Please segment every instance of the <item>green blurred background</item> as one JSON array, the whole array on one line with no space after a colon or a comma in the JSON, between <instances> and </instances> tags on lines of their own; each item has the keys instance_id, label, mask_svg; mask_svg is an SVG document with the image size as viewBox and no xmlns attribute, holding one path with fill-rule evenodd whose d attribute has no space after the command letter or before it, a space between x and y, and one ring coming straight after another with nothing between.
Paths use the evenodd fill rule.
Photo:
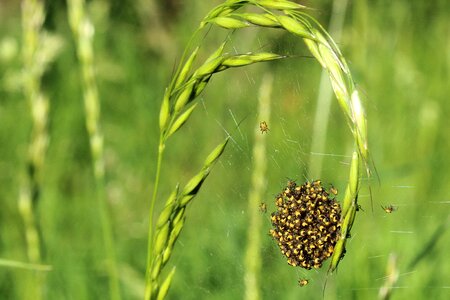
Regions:
<instances>
[{"instance_id":1,"label":"green blurred background","mask_svg":"<svg viewBox=\"0 0 450 300\"><path fill-rule=\"evenodd\" d=\"M371 180L372 203L365 183L359 199L364 211L358 213L346 254L336 274L328 278L325 299L377 299L380 286L384 286L389 254L397 254L399 276L391 299L450 299L449 175L450 130L446 116L450 114L449 94L450 46L450 5L448 1L370 1L349 1L338 44L349 64L364 100L368 122L370 149L380 180ZM267 185L265 195L269 213L262 214L263 230L261 287L263 299L321 299L327 270L309 271L288 266L274 243L266 233L270 227L270 211L274 210L274 197L284 186L288 178L301 182L319 175L308 173L308 162L320 156L324 163L320 178L342 191L346 184L352 139L340 108L332 101L324 154L311 153L312 131L321 71L317 62L308 56L227 71L216 75L201 97L199 107L187 124L168 142L156 211L160 210L168 194L179 181L182 185L198 171L207 154L230 133L234 138L188 211L186 224L170 263L178 268L167 299L241 299L244 293L245 254L253 138L258 129L257 100L262 74L272 73L274 79L267 145ZM105 136L106 194L112 221L123 299L142 299L147 247L148 210L153 186L158 136L158 114L162 96L190 35L206 13L221 1L94 1L87 2L87 10L95 28L95 67L101 105L101 125ZM53 266L43 277L45 299L106 299L109 292L104 264L105 256L84 112L79 68L73 36L69 28L66 2L46 1L44 29L54 35L62 46L42 78L42 88L50 100L48 132L50 137L36 214L42 236L43 263ZM18 204L21 185L27 173L27 155L31 126L30 108L20 86L22 37L20 2L2 0L0 7L0 259L27 262L25 231ZM231 45L237 51L275 51L285 54L309 56L303 42L278 30L245 29L232 38ZM0 299L25 299L34 271L0 265ZM333 9L333 1L308 1L314 16L327 28ZM210 32L204 41L202 59L223 41L227 31L218 29ZM385 213L379 206L391 204L398 208L391 214ZM299 287L296 281L301 278L310 278L309 286Z\"/></svg>"}]
</instances>

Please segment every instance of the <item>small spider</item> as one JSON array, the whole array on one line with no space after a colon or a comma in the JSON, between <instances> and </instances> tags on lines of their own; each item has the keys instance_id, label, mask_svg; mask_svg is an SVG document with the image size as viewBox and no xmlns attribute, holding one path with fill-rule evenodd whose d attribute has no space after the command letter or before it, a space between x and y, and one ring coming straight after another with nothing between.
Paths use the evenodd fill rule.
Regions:
<instances>
[{"instance_id":1,"label":"small spider","mask_svg":"<svg viewBox=\"0 0 450 300\"><path fill-rule=\"evenodd\" d=\"M303 278L299 280L298 283L300 287L306 286L309 282L309 280L304 278Z\"/></svg>"},{"instance_id":2,"label":"small spider","mask_svg":"<svg viewBox=\"0 0 450 300\"><path fill-rule=\"evenodd\" d=\"M259 206L259 210L263 213L266 213L267 211L267 207L266 203L262 202Z\"/></svg>"},{"instance_id":3,"label":"small spider","mask_svg":"<svg viewBox=\"0 0 450 300\"><path fill-rule=\"evenodd\" d=\"M389 205L384 207L382 205L381 207L385 212L390 214L391 213L396 210L396 206L395 208L393 205Z\"/></svg>"},{"instance_id":4,"label":"small spider","mask_svg":"<svg viewBox=\"0 0 450 300\"><path fill-rule=\"evenodd\" d=\"M261 121L259 127L260 125L260 129L262 133L266 133L270 130L266 122L267 121Z\"/></svg>"},{"instance_id":5,"label":"small spider","mask_svg":"<svg viewBox=\"0 0 450 300\"><path fill-rule=\"evenodd\" d=\"M336 196L338 194L338 190L332 185L331 184L330 191L331 193Z\"/></svg>"},{"instance_id":6,"label":"small spider","mask_svg":"<svg viewBox=\"0 0 450 300\"><path fill-rule=\"evenodd\" d=\"M364 211L364 210L361 205L357 204L356 209L356 211L361 211L359 210L363 211Z\"/></svg>"}]
</instances>

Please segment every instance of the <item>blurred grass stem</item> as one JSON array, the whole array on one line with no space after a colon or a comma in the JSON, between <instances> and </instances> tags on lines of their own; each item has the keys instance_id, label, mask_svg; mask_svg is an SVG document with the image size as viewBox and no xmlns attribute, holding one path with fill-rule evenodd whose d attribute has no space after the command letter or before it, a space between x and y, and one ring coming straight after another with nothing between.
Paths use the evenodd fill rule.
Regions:
<instances>
[{"instance_id":1,"label":"blurred grass stem","mask_svg":"<svg viewBox=\"0 0 450 300\"><path fill-rule=\"evenodd\" d=\"M316 109L314 120L311 147L311 153L326 153L325 144L327 133L328 123L333 93L328 73L324 68L321 73ZM337 42L341 37L344 23L348 0L334 0L329 27L329 32ZM311 155L310 158L309 167L310 173L313 178L320 178L324 156L320 155Z\"/></svg>"},{"instance_id":2,"label":"blurred grass stem","mask_svg":"<svg viewBox=\"0 0 450 300\"><path fill-rule=\"evenodd\" d=\"M22 16L23 46L22 51L23 59L24 93L30 107L32 123L30 144L28 148L27 177L20 191L18 206L25 228L25 233L28 261L34 265L38 265L42 262L41 241L39 231L38 220L36 216L36 208L40 196L42 180L42 169L44 165L48 141L47 123L48 115L48 98L41 92L41 81L44 69L45 61L39 56L43 41L42 37L43 33L42 28L45 16L43 2L34 0L24 0L22 3ZM31 286L24 291L24 297L28 299L39 299L43 298L44 274L34 272L29 275L31 278L30 282Z\"/></svg>"},{"instance_id":3,"label":"blurred grass stem","mask_svg":"<svg viewBox=\"0 0 450 300\"><path fill-rule=\"evenodd\" d=\"M255 140L253 150L253 161L252 184L248 200L248 217L247 244L245 259L245 273L244 277L245 289L245 300L256 300L261 299L259 279L259 274L261 274L261 231L262 219L261 212L258 208L261 203L267 186L266 181L267 160L266 157L266 144L267 134L264 134L257 128L254 135ZM269 72L263 78L260 88L258 106L258 124L262 121L270 123L270 100L273 81L273 76Z\"/></svg>"},{"instance_id":4,"label":"blurred grass stem","mask_svg":"<svg viewBox=\"0 0 450 300\"><path fill-rule=\"evenodd\" d=\"M81 65L81 70L86 121L86 126L89 137L90 147L95 180L96 184L96 192L97 202L101 225L106 258L110 292L110 298L116 300L120 300L121 298L119 279L116 258L112 226L106 200L104 171L104 150L103 146L104 140L100 125L100 103L96 81L96 76L94 68L94 51L93 47L94 27L87 15L85 13L85 5L84 0L69 0L68 7L69 22L74 35L77 48L77 55Z\"/></svg>"},{"instance_id":5,"label":"blurred grass stem","mask_svg":"<svg viewBox=\"0 0 450 300\"><path fill-rule=\"evenodd\" d=\"M52 266L48 265L29 263L28 263L17 261L8 260L4 259L0 259L0 266L5 267L17 268L26 270L41 271L47 272L52 270Z\"/></svg>"},{"instance_id":6,"label":"blurred grass stem","mask_svg":"<svg viewBox=\"0 0 450 300\"><path fill-rule=\"evenodd\" d=\"M391 298L393 290L394 290L394 285L396 284L399 277L399 272L398 268L397 255L393 253L390 253L388 260L386 271L386 277L385 284L380 288L378 298L381 300L388 300Z\"/></svg>"}]
</instances>

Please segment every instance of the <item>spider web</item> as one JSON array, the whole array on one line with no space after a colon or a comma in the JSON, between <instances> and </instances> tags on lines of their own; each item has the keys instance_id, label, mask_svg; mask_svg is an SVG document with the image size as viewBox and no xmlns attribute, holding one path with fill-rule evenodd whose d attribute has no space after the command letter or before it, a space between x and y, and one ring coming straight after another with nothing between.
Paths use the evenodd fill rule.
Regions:
<instances>
[{"instance_id":1,"label":"spider web","mask_svg":"<svg viewBox=\"0 0 450 300\"><path fill-rule=\"evenodd\" d=\"M443 220L432 225L427 222L440 214L435 212L420 215L418 208L422 205L410 200L416 197L418 188L411 177L395 176L396 168L379 169L381 181L366 178L363 172L359 201L361 207L347 243L347 252L335 274L327 274L328 260L320 270L310 270L289 266L273 240L267 233L271 227L270 213L275 211L274 197L281 191L289 179L301 184L307 180L321 179L326 187L335 186L339 191L337 198L341 202L348 177L352 146L352 138L339 107L333 103L329 117L329 128L324 152L311 152L313 115L316 103L317 89L314 83L320 75L320 70L312 60L304 59L299 62L285 61L272 72L276 72L271 99L271 116L269 120L261 120L257 113L257 93L264 67L251 67L245 70L230 70L231 74L219 75L201 101L202 111L190 128L206 127L231 138L231 143L189 212L188 224L181 239L175 262L179 271L174 284L173 299L240 299L245 293L244 279L246 268L244 257L246 251L249 209L248 198L254 161L252 150L255 133L264 135L266 146L267 173L259 175L265 177L267 183L262 200L267 206L267 213L262 213L261 242L262 267L259 276L260 291L263 299L297 299L302 296L311 299L350 299L374 299L386 288L394 295L403 298L425 290L439 298L446 294L449 285L443 281L421 282L423 272L428 273L432 267L446 273L435 261L429 265L430 255L444 243L442 236L448 223L443 213ZM323 161L323 168L320 176L309 173L309 162L320 157ZM429 205L438 210L448 206L448 201L428 201ZM266 133L261 133L259 127L260 121L267 121L270 130ZM226 97L224 104L210 103L216 97ZM380 207L392 205L395 209L390 214ZM301 288L298 283L299 279L308 279L308 284ZM307 75L297 75L299 69L308 70ZM369 192L369 185L372 191L372 199Z\"/></svg>"},{"instance_id":2,"label":"spider web","mask_svg":"<svg viewBox=\"0 0 450 300\"><path fill-rule=\"evenodd\" d=\"M399 134L399 127L378 121L383 119L385 107L372 99L365 86L358 87L365 99L369 128L369 147L376 170L372 169L374 177L369 179L361 169L361 185L358 201L361 206L346 246L347 251L336 272L330 275L327 271L329 259L320 270L310 270L289 266L277 245L267 233L271 227L270 213L275 211L275 196L282 191L289 179L299 183L320 179L326 187L336 187L339 192L336 200L341 201L346 188L353 145L351 134L341 111L332 95L329 111L320 107L324 104L317 100L323 90L318 86L321 76L320 66L298 44L298 40L286 35L270 39L269 45L264 43L267 37L247 32L242 38L247 42L232 47L232 53L245 53L249 48L286 54L294 57L279 62L230 70L216 75L200 101L202 110L188 126L192 136L201 135L202 130L208 131L208 136L231 136L231 143L189 211L188 224L182 236L175 263L179 269L170 296L174 299L241 299L245 293L244 277L247 267L243 260L248 242L249 212L248 201L254 164L253 149L256 134L264 135L267 173L258 175L264 177L267 183L261 201L267 204L267 213L261 213L261 270L259 274L259 286L262 299L387 299L389 293L396 299L447 299L450 295L450 267L445 252L449 244L448 228L449 220L448 210L449 198L442 187L436 187L436 196L428 197L433 180L444 182L442 178L431 177L426 180L413 155L397 153L398 140L409 138L408 131ZM258 113L258 92L266 72L273 74L270 119L261 119ZM313 145L320 136L324 138L323 150L316 151ZM270 131L260 133L259 123L266 121ZM321 161L319 170L312 171L311 167L317 160ZM211 142L206 146L200 146L204 153L213 147ZM301 288L297 282L306 278L309 283ZM326 121L325 125L315 131L316 126ZM387 206L392 206L394 211L385 211ZM328 79L324 83L331 92ZM396 111L400 119L403 111Z\"/></svg>"}]
</instances>

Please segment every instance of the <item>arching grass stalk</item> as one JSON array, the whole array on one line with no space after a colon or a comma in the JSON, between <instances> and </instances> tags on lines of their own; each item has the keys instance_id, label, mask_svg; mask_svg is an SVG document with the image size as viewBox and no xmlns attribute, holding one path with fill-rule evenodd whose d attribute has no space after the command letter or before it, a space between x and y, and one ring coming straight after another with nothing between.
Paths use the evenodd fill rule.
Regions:
<instances>
[{"instance_id":1,"label":"arching grass stalk","mask_svg":"<svg viewBox=\"0 0 450 300\"><path fill-rule=\"evenodd\" d=\"M161 272L171 255L175 243L185 222L185 208L198 193L212 166L223 152L228 140L226 140L215 148L207 158L200 172L192 178L179 193L177 186L169 197L155 225L153 221L154 205L158 197L157 192L162 159L167 140L185 124L197 106L195 100L203 91L213 74L235 67L240 67L255 63L281 59L287 57L281 54L264 52L239 54L229 54L224 51L227 42L223 42L205 61L194 69L194 65L199 49L198 45L189 56L184 55L164 95L159 116L160 137L154 191L150 206L149 219L148 254L146 270L146 280L145 299L163 299L167 293L174 274L175 268L163 279L160 278ZM215 25L233 31L248 27L264 27L284 30L302 39L315 58L328 72L337 100L345 115L355 141L355 147L348 190L344 206L350 206L342 216L346 232L349 233L357 207L357 198L359 179L358 172L360 161L365 162L367 171L368 152L366 128L366 121L360 99L346 62L334 41L315 19L305 13L306 8L293 2L281 0L256 0L250 1L229 0L210 11L200 25L196 32L200 32L210 25ZM345 251L345 243L334 252L330 271L334 270ZM238 10L246 6L255 7L257 12L242 12Z\"/></svg>"},{"instance_id":2,"label":"arching grass stalk","mask_svg":"<svg viewBox=\"0 0 450 300\"><path fill-rule=\"evenodd\" d=\"M20 268L26 266L40 266L43 259L41 250L42 244L39 228L39 220L36 213L41 194L44 167L48 142L48 133L47 124L48 120L49 100L42 90L41 81L45 70L58 54L61 47L61 40L55 36L50 34L43 29L45 15L44 2L37 0L24 0L21 7L22 11L22 53L23 65L22 76L23 92L29 106L31 119L31 130L26 167L26 174L24 182L21 187L18 203L18 209L23 221L26 241L28 264L22 263L10 264L11 267ZM31 285L24 288L24 297L28 299L41 299L43 295L43 288L45 284L45 274L39 273L37 268L29 268L31 279L23 281Z\"/></svg>"},{"instance_id":3,"label":"arching grass stalk","mask_svg":"<svg viewBox=\"0 0 450 300\"><path fill-rule=\"evenodd\" d=\"M69 22L74 36L77 49L77 55L80 62L81 70L81 78L83 89L83 94L86 119L86 126L89 137L90 147L95 180L96 182L96 193L98 209L102 228L102 233L105 250L106 261L111 299L121 300L119 279L115 251L112 226L106 201L104 171L104 156L103 143L104 139L100 124L100 103L95 76L94 65L94 52L93 45L94 27L90 20L85 13L85 5L84 0L68 0L68 8Z\"/></svg>"}]
</instances>

